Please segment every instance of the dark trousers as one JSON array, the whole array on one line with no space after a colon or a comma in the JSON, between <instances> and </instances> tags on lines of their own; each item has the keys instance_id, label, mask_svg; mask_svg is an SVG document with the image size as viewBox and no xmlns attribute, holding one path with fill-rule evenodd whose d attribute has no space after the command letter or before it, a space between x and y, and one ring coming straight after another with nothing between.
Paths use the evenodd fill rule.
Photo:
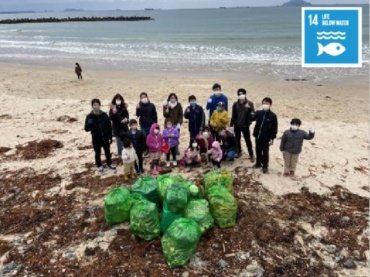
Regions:
<instances>
[{"instance_id":1,"label":"dark trousers","mask_svg":"<svg viewBox=\"0 0 370 277\"><path fill-rule=\"evenodd\" d=\"M136 172L138 172L139 173L144 171L143 168L143 153L137 153L138 158L138 162L135 162L135 168Z\"/></svg>"},{"instance_id":2,"label":"dark trousers","mask_svg":"<svg viewBox=\"0 0 370 277\"><path fill-rule=\"evenodd\" d=\"M251 140L250 136L250 132L249 127L234 127L235 137L237 142L238 152L239 153L243 152L242 151L241 144L241 136L243 133L244 140L245 138L247 148L248 150L249 156L253 157L253 149Z\"/></svg>"},{"instance_id":3,"label":"dark trousers","mask_svg":"<svg viewBox=\"0 0 370 277\"><path fill-rule=\"evenodd\" d=\"M261 166L264 168L268 168L269 158L269 149L270 145L268 140L256 140L256 165Z\"/></svg>"},{"instance_id":4,"label":"dark trousers","mask_svg":"<svg viewBox=\"0 0 370 277\"><path fill-rule=\"evenodd\" d=\"M220 162L213 160L212 161L213 166L216 166L217 168L221 168L221 162Z\"/></svg>"},{"instance_id":5,"label":"dark trousers","mask_svg":"<svg viewBox=\"0 0 370 277\"><path fill-rule=\"evenodd\" d=\"M95 162L97 167L98 167L102 166L101 157L101 148L105 149L104 150L105 155L107 164L109 166L112 164L109 140L104 140L102 141L93 141L93 146L95 153Z\"/></svg>"},{"instance_id":6,"label":"dark trousers","mask_svg":"<svg viewBox=\"0 0 370 277\"><path fill-rule=\"evenodd\" d=\"M167 154L167 161L170 161L170 157L172 153L173 162L174 161L176 161L177 147L176 145L175 147L171 147L168 153Z\"/></svg>"}]
</instances>

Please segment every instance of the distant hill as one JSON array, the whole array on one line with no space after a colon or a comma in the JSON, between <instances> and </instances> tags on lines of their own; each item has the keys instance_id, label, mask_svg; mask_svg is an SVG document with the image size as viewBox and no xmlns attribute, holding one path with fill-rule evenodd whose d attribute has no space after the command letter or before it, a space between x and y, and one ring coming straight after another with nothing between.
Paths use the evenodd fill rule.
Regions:
<instances>
[{"instance_id":1,"label":"distant hill","mask_svg":"<svg viewBox=\"0 0 370 277\"><path fill-rule=\"evenodd\" d=\"M290 1L283 4L282 6L285 7L296 7L309 6L313 5L311 3L301 0L290 0Z\"/></svg>"},{"instance_id":2,"label":"distant hill","mask_svg":"<svg viewBox=\"0 0 370 277\"><path fill-rule=\"evenodd\" d=\"M82 12L85 10L83 9L76 9L72 8L68 8L63 11L65 12Z\"/></svg>"},{"instance_id":3,"label":"distant hill","mask_svg":"<svg viewBox=\"0 0 370 277\"><path fill-rule=\"evenodd\" d=\"M35 13L35 11L0 11L0 14L15 14L30 13Z\"/></svg>"}]
</instances>

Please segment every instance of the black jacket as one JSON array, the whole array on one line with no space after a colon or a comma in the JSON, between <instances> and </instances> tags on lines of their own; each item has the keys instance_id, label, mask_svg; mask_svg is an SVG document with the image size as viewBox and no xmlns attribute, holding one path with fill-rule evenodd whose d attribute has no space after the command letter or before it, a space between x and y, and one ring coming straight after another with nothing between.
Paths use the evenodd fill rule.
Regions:
<instances>
[{"instance_id":1,"label":"black jacket","mask_svg":"<svg viewBox=\"0 0 370 277\"><path fill-rule=\"evenodd\" d=\"M104 141L111 140L112 138L112 130L111 123L108 116L106 112L101 112L98 114L94 114L92 111L91 113L87 115L85 122L85 131L87 132L91 132L92 137L93 141Z\"/></svg>"},{"instance_id":2,"label":"black jacket","mask_svg":"<svg viewBox=\"0 0 370 277\"><path fill-rule=\"evenodd\" d=\"M244 127L248 127L255 118L254 119L255 113L254 103L248 100L244 103L240 103L240 101L238 101L233 104L232 111L232 116L230 126L233 126L241 128Z\"/></svg>"},{"instance_id":3,"label":"black jacket","mask_svg":"<svg viewBox=\"0 0 370 277\"><path fill-rule=\"evenodd\" d=\"M203 127L204 127L204 122L205 116L204 111L202 107L198 105L197 104L194 108L190 106L186 108L184 115L185 118L189 120L189 131L191 135L191 137L195 138Z\"/></svg>"},{"instance_id":4,"label":"black jacket","mask_svg":"<svg viewBox=\"0 0 370 277\"><path fill-rule=\"evenodd\" d=\"M136 116L139 117L139 122L142 129L150 129L151 125L158 122L157 115L156 107L150 102L145 104L141 103L140 102L136 110Z\"/></svg>"},{"instance_id":5,"label":"black jacket","mask_svg":"<svg viewBox=\"0 0 370 277\"><path fill-rule=\"evenodd\" d=\"M221 138L222 142L222 149L225 150L236 149L237 145L236 139L234 135L230 133L229 134L228 131L226 136Z\"/></svg>"},{"instance_id":6,"label":"black jacket","mask_svg":"<svg viewBox=\"0 0 370 277\"><path fill-rule=\"evenodd\" d=\"M134 135L131 131L128 134L131 140L133 146L137 154L139 155L145 152L146 148L146 136L143 131L139 130L138 129Z\"/></svg>"},{"instance_id":7,"label":"black jacket","mask_svg":"<svg viewBox=\"0 0 370 277\"><path fill-rule=\"evenodd\" d=\"M116 106L117 112L113 114L113 109L110 109L109 113L109 117L112 122L113 128L113 132L114 136L119 137L121 137L123 134L128 132L128 121L125 123L121 123L121 122L124 118L128 118L126 119L129 120L129 114L126 107L125 107L121 105L120 106Z\"/></svg>"},{"instance_id":8,"label":"black jacket","mask_svg":"<svg viewBox=\"0 0 370 277\"><path fill-rule=\"evenodd\" d=\"M271 111L266 111L260 110L255 113L256 122L254 130L253 135L257 140L262 140L267 141L274 140L276 137L278 129L278 123L276 114Z\"/></svg>"}]
</instances>

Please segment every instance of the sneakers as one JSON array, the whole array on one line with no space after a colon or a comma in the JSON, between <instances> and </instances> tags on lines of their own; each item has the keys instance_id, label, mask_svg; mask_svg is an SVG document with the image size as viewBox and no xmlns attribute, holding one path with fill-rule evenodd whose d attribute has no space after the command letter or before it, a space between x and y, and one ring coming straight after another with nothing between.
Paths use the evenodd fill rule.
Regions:
<instances>
[{"instance_id":1,"label":"sneakers","mask_svg":"<svg viewBox=\"0 0 370 277\"><path fill-rule=\"evenodd\" d=\"M166 167L170 167L171 163L170 165L170 162L166 162Z\"/></svg>"},{"instance_id":2,"label":"sneakers","mask_svg":"<svg viewBox=\"0 0 370 277\"><path fill-rule=\"evenodd\" d=\"M173 163L173 167L174 165L176 168L177 164L177 161L174 161Z\"/></svg>"},{"instance_id":3,"label":"sneakers","mask_svg":"<svg viewBox=\"0 0 370 277\"><path fill-rule=\"evenodd\" d=\"M97 171L98 173L102 173L104 170L103 166L99 166L101 167L97 167Z\"/></svg>"},{"instance_id":4,"label":"sneakers","mask_svg":"<svg viewBox=\"0 0 370 277\"><path fill-rule=\"evenodd\" d=\"M255 162L255 157L254 156L250 156L249 158L252 164L253 163Z\"/></svg>"},{"instance_id":5,"label":"sneakers","mask_svg":"<svg viewBox=\"0 0 370 277\"><path fill-rule=\"evenodd\" d=\"M268 168L264 167L262 170L263 173L266 174L268 173Z\"/></svg>"},{"instance_id":6,"label":"sneakers","mask_svg":"<svg viewBox=\"0 0 370 277\"><path fill-rule=\"evenodd\" d=\"M108 165L107 167L111 170L115 172L117 171L117 170L116 166L112 165Z\"/></svg>"},{"instance_id":7,"label":"sneakers","mask_svg":"<svg viewBox=\"0 0 370 277\"><path fill-rule=\"evenodd\" d=\"M291 177L295 176L295 172L294 171L290 171L290 176L293 176Z\"/></svg>"},{"instance_id":8,"label":"sneakers","mask_svg":"<svg viewBox=\"0 0 370 277\"><path fill-rule=\"evenodd\" d=\"M252 167L256 169L263 167L261 165L257 164L256 164Z\"/></svg>"}]
</instances>

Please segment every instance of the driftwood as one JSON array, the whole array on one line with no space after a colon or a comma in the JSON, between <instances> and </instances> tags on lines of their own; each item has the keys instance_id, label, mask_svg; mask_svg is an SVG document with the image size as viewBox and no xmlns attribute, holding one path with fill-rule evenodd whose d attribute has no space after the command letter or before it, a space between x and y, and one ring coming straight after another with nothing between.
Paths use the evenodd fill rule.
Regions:
<instances>
[{"instance_id":1,"label":"driftwood","mask_svg":"<svg viewBox=\"0 0 370 277\"><path fill-rule=\"evenodd\" d=\"M76 17L58 18L54 17L44 18L24 18L8 19L0 20L0 24L11 24L32 23L51 23L74 22L87 22L110 21L141 21L152 20L154 19L150 17L138 16L134 16L128 17L121 16L117 17Z\"/></svg>"}]
</instances>

